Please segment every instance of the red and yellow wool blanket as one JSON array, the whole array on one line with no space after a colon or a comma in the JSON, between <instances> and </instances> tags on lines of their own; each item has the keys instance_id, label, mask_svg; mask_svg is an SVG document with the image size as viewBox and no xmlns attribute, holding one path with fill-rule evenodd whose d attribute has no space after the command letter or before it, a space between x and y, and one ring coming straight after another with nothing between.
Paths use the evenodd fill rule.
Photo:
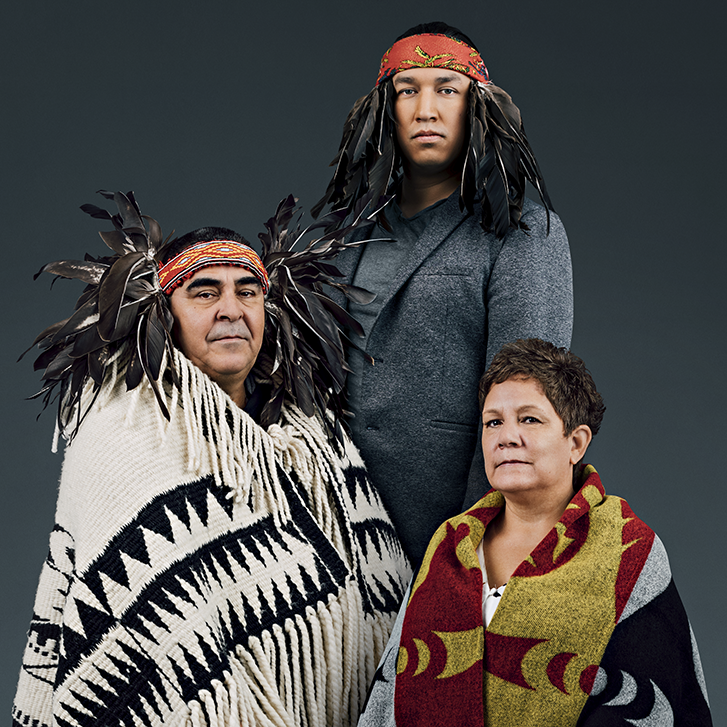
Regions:
<instances>
[{"instance_id":1,"label":"red and yellow wool blanket","mask_svg":"<svg viewBox=\"0 0 727 727\"><path fill-rule=\"evenodd\" d=\"M607 495L594 468L587 465L581 474L581 485L557 524L515 571L488 628L482 622L482 575L476 549L487 527L505 504L501 494L493 490L466 512L446 522L435 532L412 586L373 683L361 725L481 726L600 725L711 725L705 687L693 634L673 582L663 545L653 531L638 518L622 498Z\"/></svg>"}]
</instances>

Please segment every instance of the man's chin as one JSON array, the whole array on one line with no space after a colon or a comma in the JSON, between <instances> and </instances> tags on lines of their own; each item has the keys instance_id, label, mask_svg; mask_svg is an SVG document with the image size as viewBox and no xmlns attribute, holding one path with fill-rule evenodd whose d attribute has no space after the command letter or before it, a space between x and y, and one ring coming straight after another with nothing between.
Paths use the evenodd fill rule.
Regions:
<instances>
[{"instance_id":1,"label":"man's chin","mask_svg":"<svg viewBox=\"0 0 727 727\"><path fill-rule=\"evenodd\" d=\"M215 381L243 378L248 374L255 362L256 356L250 352L249 355L242 355L220 356L211 357L203 361L199 360L193 362L197 367Z\"/></svg>"},{"instance_id":2,"label":"man's chin","mask_svg":"<svg viewBox=\"0 0 727 727\"><path fill-rule=\"evenodd\" d=\"M412 158L408 164L410 177L427 177L458 178L461 174L461 168L453 166L450 157L435 153L433 149L431 154L421 153Z\"/></svg>"}]
</instances>

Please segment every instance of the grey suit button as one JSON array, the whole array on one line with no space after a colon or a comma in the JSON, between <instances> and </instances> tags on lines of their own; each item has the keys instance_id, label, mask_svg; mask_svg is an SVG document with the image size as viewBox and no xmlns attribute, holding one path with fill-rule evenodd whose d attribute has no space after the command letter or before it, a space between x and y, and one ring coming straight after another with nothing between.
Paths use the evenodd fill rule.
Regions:
<instances>
[{"instance_id":1,"label":"grey suit button","mask_svg":"<svg viewBox=\"0 0 727 727\"><path fill-rule=\"evenodd\" d=\"M367 426L366 429L368 431L378 431L379 429L378 427L372 426Z\"/></svg>"}]
</instances>

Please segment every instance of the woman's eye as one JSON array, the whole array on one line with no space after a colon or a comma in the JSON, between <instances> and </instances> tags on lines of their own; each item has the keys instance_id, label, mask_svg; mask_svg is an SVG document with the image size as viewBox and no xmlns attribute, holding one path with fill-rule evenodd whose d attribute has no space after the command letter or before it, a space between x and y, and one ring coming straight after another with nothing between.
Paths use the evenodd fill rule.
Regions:
<instances>
[{"instance_id":1,"label":"woman's eye","mask_svg":"<svg viewBox=\"0 0 727 727\"><path fill-rule=\"evenodd\" d=\"M527 416L523 418L523 421L527 423L539 423L540 420L535 417L531 416Z\"/></svg>"},{"instance_id":2,"label":"woman's eye","mask_svg":"<svg viewBox=\"0 0 727 727\"><path fill-rule=\"evenodd\" d=\"M485 422L484 425L487 428L492 428L500 424L501 420L497 419L493 419Z\"/></svg>"}]
</instances>

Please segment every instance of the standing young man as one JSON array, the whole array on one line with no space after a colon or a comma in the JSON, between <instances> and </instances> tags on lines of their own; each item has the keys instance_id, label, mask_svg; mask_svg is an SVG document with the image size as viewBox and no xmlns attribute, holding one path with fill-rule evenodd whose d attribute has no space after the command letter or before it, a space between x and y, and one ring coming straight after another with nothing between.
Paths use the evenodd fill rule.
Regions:
<instances>
[{"instance_id":1,"label":"standing young man","mask_svg":"<svg viewBox=\"0 0 727 727\"><path fill-rule=\"evenodd\" d=\"M507 340L534 336L568 347L572 328L572 280L568 242L562 225L552 208L536 161L525 136L519 111L507 94L492 83L478 51L465 35L443 23L430 23L407 30L384 55L375 89L355 104L346 122L335 174L318 209L327 204L352 211L365 192L395 195L376 231L364 230L369 238L391 238L343 252L337 263L346 280L378 294L372 305L348 305L365 330L364 350L375 360L372 367L354 354L348 387L352 434L386 503L410 559L418 561L438 523L460 511L464 499L476 499L484 488L482 456L478 449L477 383L492 356ZM524 197L526 180L536 188L547 209ZM472 461L471 495L465 498Z\"/></svg>"}]
</instances>

